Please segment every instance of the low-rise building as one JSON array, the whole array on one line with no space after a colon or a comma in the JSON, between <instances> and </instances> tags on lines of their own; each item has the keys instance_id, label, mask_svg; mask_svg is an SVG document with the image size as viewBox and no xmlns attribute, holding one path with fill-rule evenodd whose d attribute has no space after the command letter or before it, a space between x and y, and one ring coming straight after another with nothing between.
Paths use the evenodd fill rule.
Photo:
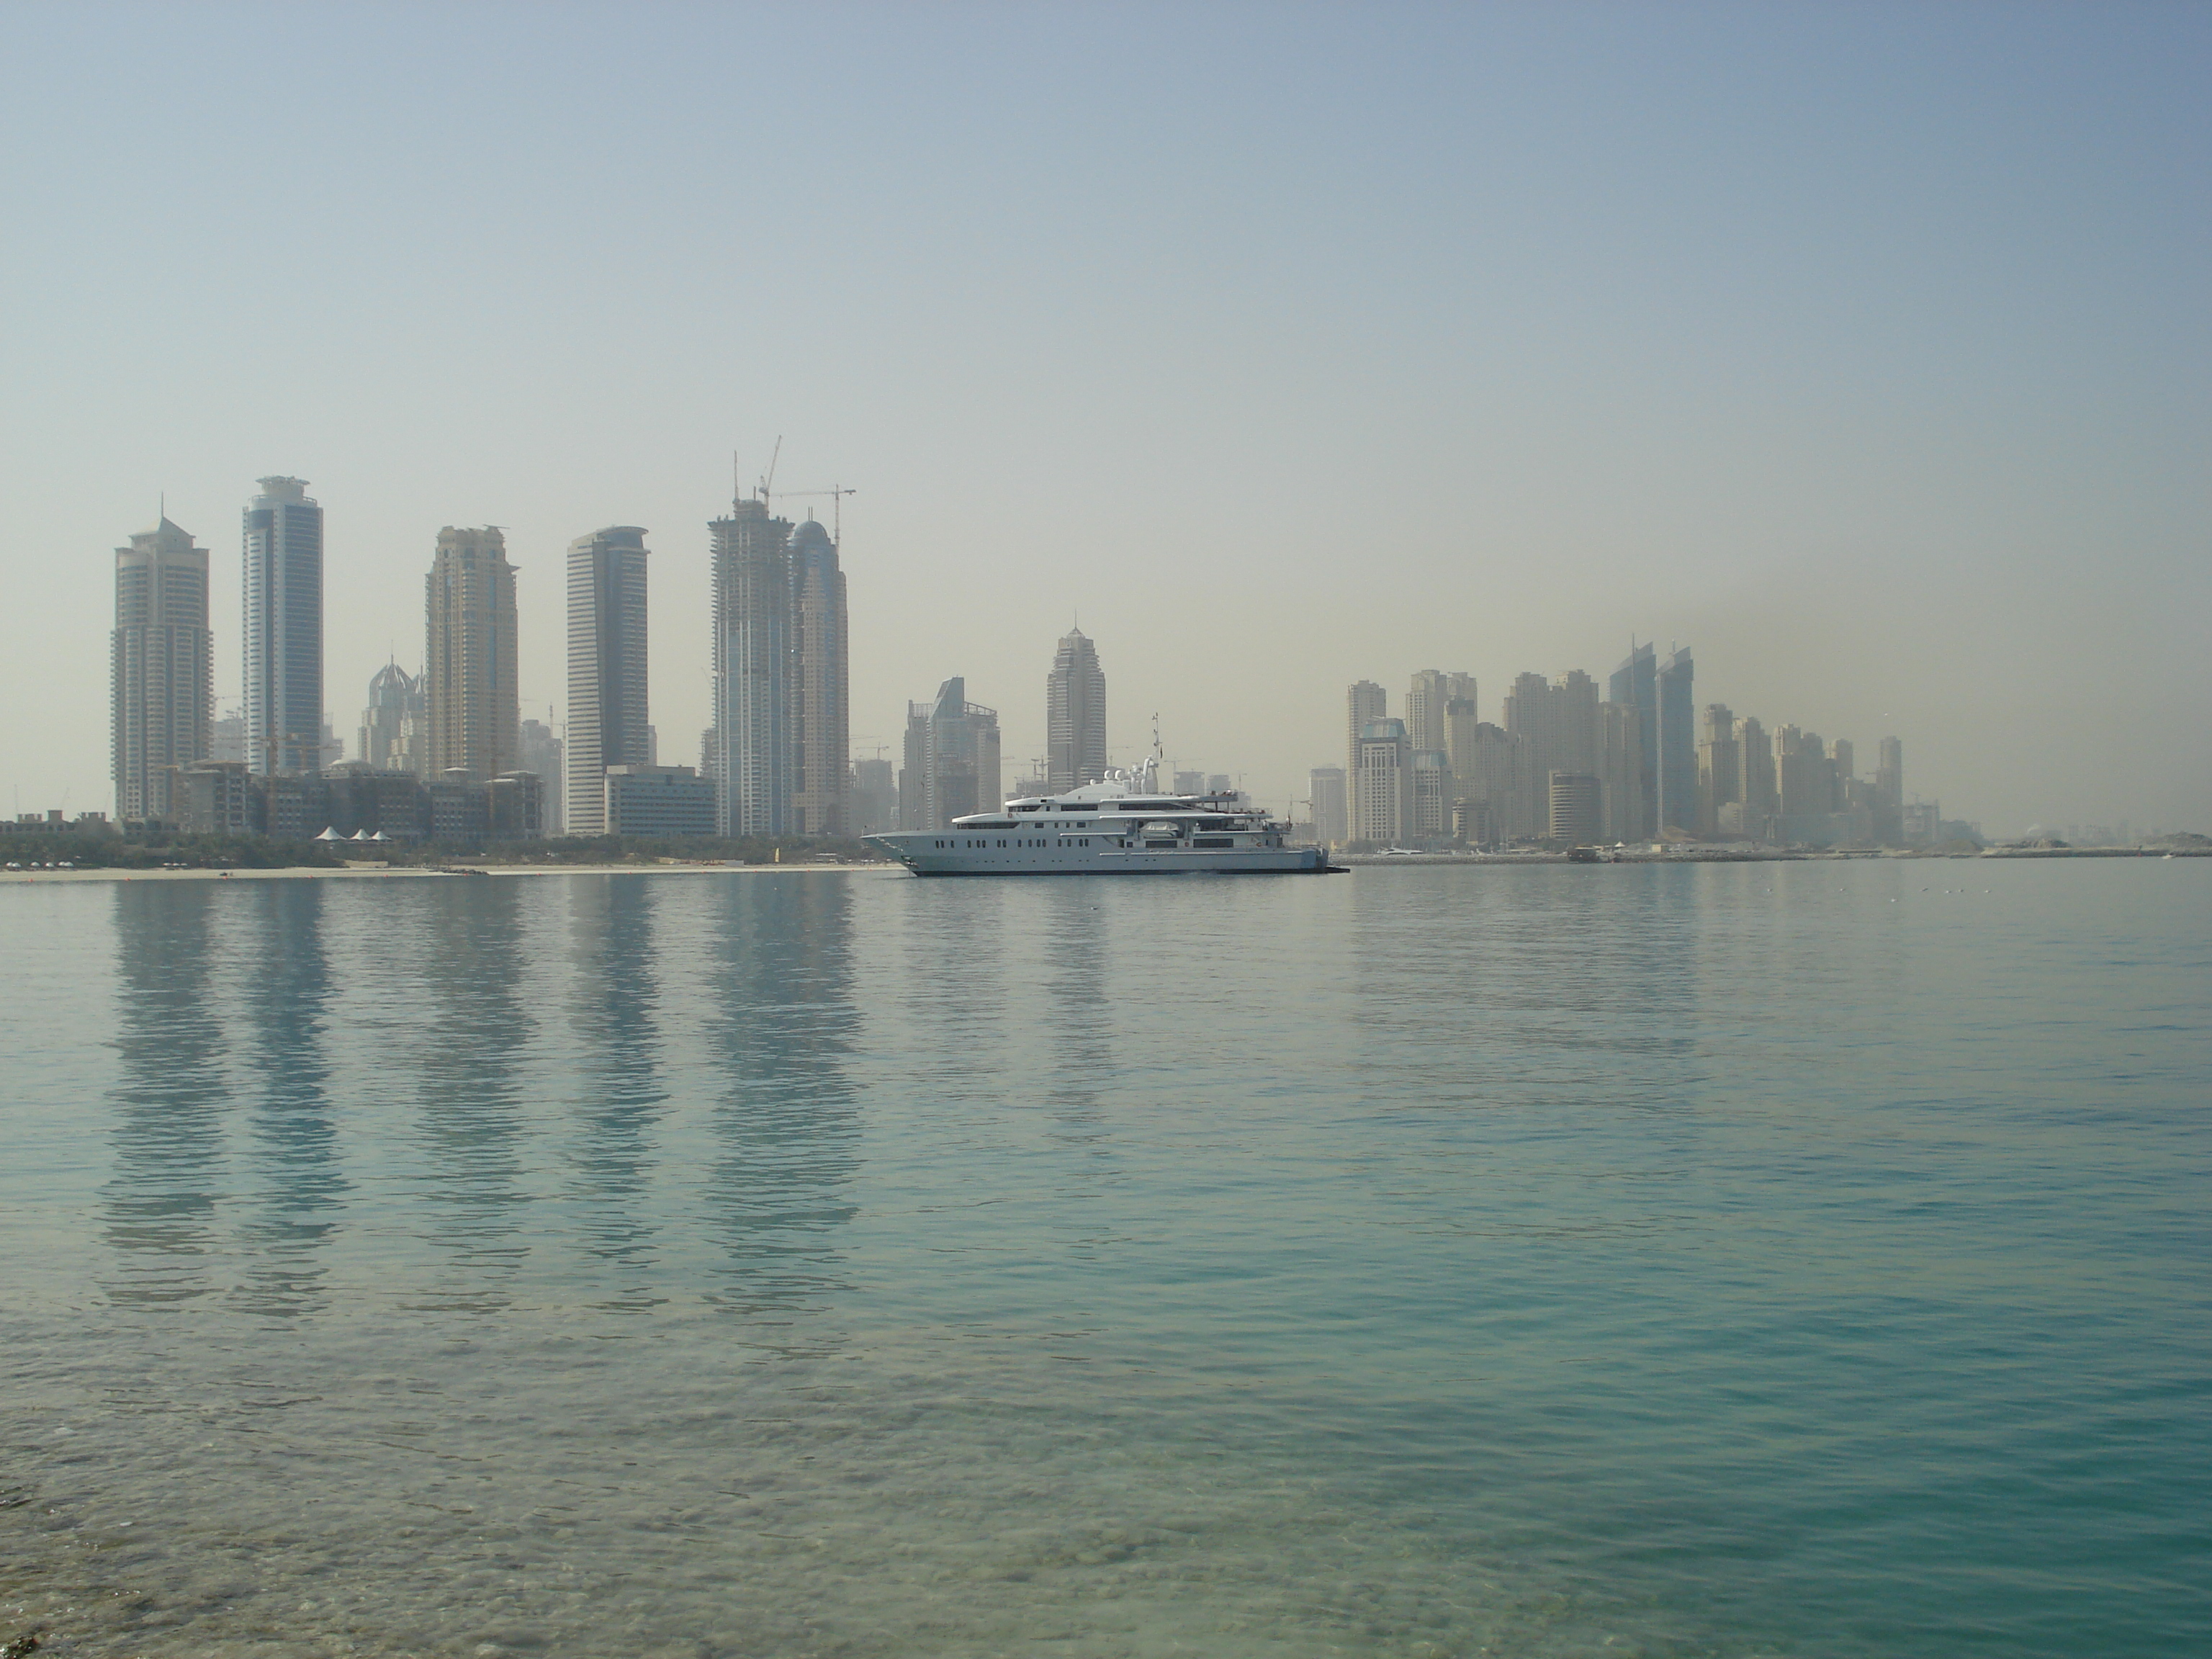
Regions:
<instances>
[{"instance_id":1,"label":"low-rise building","mask_svg":"<svg viewBox=\"0 0 2212 1659\"><path fill-rule=\"evenodd\" d=\"M655 837L710 836L715 832L715 785L693 768L675 766L616 765L605 769L605 820L607 834Z\"/></svg>"},{"instance_id":2,"label":"low-rise building","mask_svg":"<svg viewBox=\"0 0 2212 1659\"><path fill-rule=\"evenodd\" d=\"M179 828L190 833L242 836L258 833L258 797L245 762L208 761L198 762L178 769L170 802Z\"/></svg>"}]
</instances>

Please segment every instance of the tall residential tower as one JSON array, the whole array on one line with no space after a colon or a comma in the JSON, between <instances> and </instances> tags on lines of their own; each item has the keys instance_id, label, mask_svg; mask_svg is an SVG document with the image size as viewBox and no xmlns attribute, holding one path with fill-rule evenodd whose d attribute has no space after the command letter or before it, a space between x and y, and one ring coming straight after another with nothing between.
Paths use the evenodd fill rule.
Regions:
<instances>
[{"instance_id":1,"label":"tall residential tower","mask_svg":"<svg viewBox=\"0 0 2212 1659\"><path fill-rule=\"evenodd\" d=\"M1000 808L1001 742L997 711L966 701L963 676L944 681L934 702L909 702L899 793L901 828L917 831L949 828L955 817Z\"/></svg>"},{"instance_id":2,"label":"tall residential tower","mask_svg":"<svg viewBox=\"0 0 2212 1659\"><path fill-rule=\"evenodd\" d=\"M1643 839L1656 835L1658 828L1657 793L1657 759L1660 750L1656 652L1651 645L1632 645L1631 653L1610 675L1607 702L1635 710L1637 768L1633 799L1621 803L1614 817L1615 831L1619 839Z\"/></svg>"},{"instance_id":3,"label":"tall residential tower","mask_svg":"<svg viewBox=\"0 0 2212 1659\"><path fill-rule=\"evenodd\" d=\"M173 816L169 787L176 769L207 757L210 748L212 713L211 633L209 624L210 554L163 514L153 528L131 536L130 547L116 549L115 619L111 647L112 769L118 821L162 819Z\"/></svg>"},{"instance_id":4,"label":"tall residential tower","mask_svg":"<svg viewBox=\"0 0 2212 1659\"><path fill-rule=\"evenodd\" d=\"M793 586L790 712L793 748L791 828L795 834L842 836L851 835L847 590L836 545L825 528L811 518L793 529L788 544Z\"/></svg>"},{"instance_id":5,"label":"tall residential tower","mask_svg":"<svg viewBox=\"0 0 2212 1659\"><path fill-rule=\"evenodd\" d=\"M325 707L323 681L323 514L319 505L305 495L306 481L284 476L258 479L261 493L252 498L243 516L243 707L246 764L255 773L310 774L320 769Z\"/></svg>"},{"instance_id":6,"label":"tall residential tower","mask_svg":"<svg viewBox=\"0 0 2212 1659\"><path fill-rule=\"evenodd\" d=\"M610 765L642 766L653 763L647 736L647 551L641 526L612 526L572 541L568 550L568 708L564 830L580 836L605 835L605 771ZM558 787L557 780L546 779L548 791Z\"/></svg>"},{"instance_id":7,"label":"tall residential tower","mask_svg":"<svg viewBox=\"0 0 2212 1659\"><path fill-rule=\"evenodd\" d=\"M789 551L790 522L772 517L764 501L739 500L728 516L710 522L714 720L710 760L717 787L717 832L728 836L783 835L792 830L790 691L793 591Z\"/></svg>"},{"instance_id":8,"label":"tall residential tower","mask_svg":"<svg viewBox=\"0 0 2212 1659\"><path fill-rule=\"evenodd\" d=\"M1695 836L1700 830L1698 787L1697 715L1693 697L1693 662L1689 647L1676 648L1656 669L1658 751L1656 770L1657 818L1660 833L1674 830Z\"/></svg>"},{"instance_id":9,"label":"tall residential tower","mask_svg":"<svg viewBox=\"0 0 2212 1659\"><path fill-rule=\"evenodd\" d=\"M1059 641L1055 659L1048 681L1048 793L1059 793L1103 779L1108 762L1105 710L1106 681L1092 641L1076 627Z\"/></svg>"},{"instance_id":10,"label":"tall residential tower","mask_svg":"<svg viewBox=\"0 0 2212 1659\"><path fill-rule=\"evenodd\" d=\"M432 569L426 580L427 641L424 680L428 725L428 767L432 779L458 768L487 781L517 768L520 740L514 569L507 561L503 534L498 527L445 528L440 531Z\"/></svg>"},{"instance_id":11,"label":"tall residential tower","mask_svg":"<svg viewBox=\"0 0 2212 1659\"><path fill-rule=\"evenodd\" d=\"M710 521L714 726L708 732L706 760L717 787L717 832L729 836L850 835L849 669L846 586L837 545L828 531L811 519L798 526L772 515L765 501L739 500L726 517Z\"/></svg>"},{"instance_id":12,"label":"tall residential tower","mask_svg":"<svg viewBox=\"0 0 2212 1659\"><path fill-rule=\"evenodd\" d=\"M427 762L425 748L427 713L421 679L391 662L371 679L359 734L359 759L376 770L405 771L418 776L425 775Z\"/></svg>"}]
</instances>

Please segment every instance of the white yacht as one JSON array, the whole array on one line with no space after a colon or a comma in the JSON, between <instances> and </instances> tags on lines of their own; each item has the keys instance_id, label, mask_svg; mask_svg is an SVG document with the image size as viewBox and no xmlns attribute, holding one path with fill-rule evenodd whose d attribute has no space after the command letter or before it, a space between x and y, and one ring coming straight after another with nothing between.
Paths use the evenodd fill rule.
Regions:
<instances>
[{"instance_id":1,"label":"white yacht","mask_svg":"<svg viewBox=\"0 0 2212 1659\"><path fill-rule=\"evenodd\" d=\"M1333 869L1323 848L1290 843L1287 826L1237 795L1165 795L1152 791L1152 768L1147 763L1133 776L1121 775L1059 795L1010 799L1000 811L960 817L947 830L883 833L863 837L920 875L1245 873L1326 872Z\"/></svg>"}]
</instances>

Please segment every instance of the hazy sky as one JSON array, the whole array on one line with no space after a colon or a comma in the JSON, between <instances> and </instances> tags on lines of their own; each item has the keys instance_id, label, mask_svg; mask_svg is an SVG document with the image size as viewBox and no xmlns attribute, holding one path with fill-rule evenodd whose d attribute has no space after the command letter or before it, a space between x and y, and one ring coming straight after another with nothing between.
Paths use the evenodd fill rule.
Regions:
<instances>
[{"instance_id":1,"label":"hazy sky","mask_svg":"<svg viewBox=\"0 0 2212 1659\"><path fill-rule=\"evenodd\" d=\"M564 697L562 549L604 524L650 528L653 714L665 760L693 761L708 714L707 520L785 436L779 487L844 485L856 749L896 748L905 705L954 672L1003 714L1009 776L1042 745L1044 673L1072 615L1099 641L1116 750L1133 757L1159 712L1170 754L1285 802L1341 752L1345 684L1472 669L1487 720L1516 672L1611 669L1633 636L1696 647L1698 698L1857 742L1904 737L1910 787L1996 832L2103 815L2212 831L2212 574L2206 555L2212 425L2212 7L2185 5L586 5L0 6L1 781L21 808L108 809L107 664L114 547L153 520L158 499L215 554L218 701L237 695L239 514L259 475L301 475L327 511L327 695L349 752L368 678L388 656L420 663L423 578L441 525L501 524L520 573L526 713Z\"/></svg>"}]
</instances>

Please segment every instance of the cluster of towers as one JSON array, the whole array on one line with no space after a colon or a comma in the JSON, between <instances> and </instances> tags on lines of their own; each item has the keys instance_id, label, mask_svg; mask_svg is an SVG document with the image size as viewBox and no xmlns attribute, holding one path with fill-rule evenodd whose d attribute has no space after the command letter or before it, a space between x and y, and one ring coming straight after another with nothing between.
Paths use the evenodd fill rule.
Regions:
<instances>
[{"instance_id":1,"label":"cluster of towers","mask_svg":"<svg viewBox=\"0 0 2212 1659\"><path fill-rule=\"evenodd\" d=\"M698 769L659 765L649 712L647 531L613 526L574 540L567 552L567 738L521 714L515 568L498 526L441 529L425 580L425 648L419 675L391 663L371 680L355 760L343 761L324 715L323 512L298 478L268 477L246 509L242 532L242 703L232 720L213 720L208 551L165 515L117 552L116 623L112 635L112 752L118 817L198 829L315 834L343 818L395 836L462 833L843 835L851 833L846 591L836 543L821 524L775 518L765 500L741 500L710 525L714 717ZM441 792L464 804L440 817Z\"/></svg>"},{"instance_id":2,"label":"cluster of towers","mask_svg":"<svg viewBox=\"0 0 2212 1659\"><path fill-rule=\"evenodd\" d=\"M1000 719L995 709L967 701L964 676L944 681L933 700L908 702L902 759L896 793L896 828L916 830L947 828L959 816L996 809L1003 799ZM1107 777L1106 680L1094 643L1078 626L1060 640L1046 686L1047 753L1042 774L1018 783L1016 793L1065 792ZM854 771L866 782L873 767L888 770L888 763L861 762ZM890 827L887 812L872 821L868 827Z\"/></svg>"},{"instance_id":3,"label":"cluster of towers","mask_svg":"<svg viewBox=\"0 0 2212 1659\"><path fill-rule=\"evenodd\" d=\"M126 822L172 819L182 769L209 761L214 751L213 634L210 623L210 554L163 514L116 552L116 611L111 641L111 753L118 817ZM323 669L323 514L300 479L273 476L263 479L244 513L241 623L243 663L239 765L257 775L318 772L325 762Z\"/></svg>"},{"instance_id":4,"label":"cluster of towers","mask_svg":"<svg viewBox=\"0 0 2212 1659\"><path fill-rule=\"evenodd\" d=\"M1474 675L1425 670L1413 676L1402 719L1389 715L1385 689L1369 680L1348 688L1346 766L1315 769L1310 778L1315 832L1323 842L1387 846L1565 842L1571 844L1691 839L1838 844L1896 844L1906 838L1900 740L1884 738L1874 776L1859 778L1852 744L1784 725L1770 735L1756 718L1738 719L1726 705L1694 703L1694 658L1686 647L1661 658L1651 645L1635 645L1603 688L1585 671L1518 676L1503 701L1503 725L1480 720Z\"/></svg>"}]
</instances>

